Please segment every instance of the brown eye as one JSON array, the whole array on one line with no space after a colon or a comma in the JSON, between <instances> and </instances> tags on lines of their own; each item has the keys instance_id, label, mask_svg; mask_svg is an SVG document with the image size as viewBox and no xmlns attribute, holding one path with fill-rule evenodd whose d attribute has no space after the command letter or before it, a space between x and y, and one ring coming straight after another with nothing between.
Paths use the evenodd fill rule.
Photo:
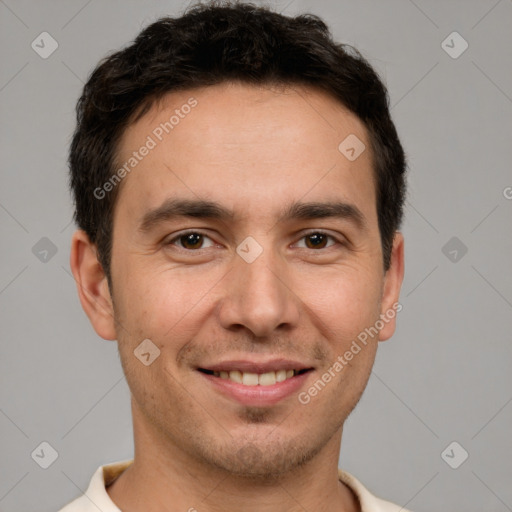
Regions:
<instances>
[{"instance_id":1,"label":"brown eye","mask_svg":"<svg viewBox=\"0 0 512 512\"><path fill-rule=\"evenodd\" d=\"M305 236L306 246L311 249L323 248L326 246L328 235L320 233L313 233Z\"/></svg>"},{"instance_id":2,"label":"brown eye","mask_svg":"<svg viewBox=\"0 0 512 512\"><path fill-rule=\"evenodd\" d=\"M197 249L201 247L203 240L202 235L198 233L191 233L184 235L182 235L179 239L183 247L187 249Z\"/></svg>"},{"instance_id":3,"label":"brown eye","mask_svg":"<svg viewBox=\"0 0 512 512\"><path fill-rule=\"evenodd\" d=\"M176 245L184 249L191 250L195 250L202 249L206 247L210 247L214 244L209 237L199 232L193 232L191 231L186 233L179 235L168 242L168 245ZM205 245L205 240L210 241L209 245Z\"/></svg>"}]
</instances>

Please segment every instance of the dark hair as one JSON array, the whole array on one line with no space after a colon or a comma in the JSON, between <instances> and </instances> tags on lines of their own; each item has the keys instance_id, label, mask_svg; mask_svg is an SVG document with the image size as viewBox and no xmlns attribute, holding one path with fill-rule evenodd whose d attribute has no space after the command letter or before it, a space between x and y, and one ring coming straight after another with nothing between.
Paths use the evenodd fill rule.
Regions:
<instances>
[{"instance_id":1,"label":"dark hair","mask_svg":"<svg viewBox=\"0 0 512 512\"><path fill-rule=\"evenodd\" d=\"M406 186L405 180L406 164L404 152L390 116L388 93L378 75L359 51L349 45L334 42L327 26L319 17L310 14L288 17L251 3L214 2L194 5L178 18L164 17L145 28L131 45L104 58L89 77L77 105L77 125L70 148L70 183L75 199L75 221L97 247L98 258L111 285L110 265L113 227L113 213L119 188L114 186L102 199L97 199L97 191L115 174L117 148L126 127L147 112L153 103L167 93L231 81L253 84L292 84L313 86L329 93L363 121L369 134L376 186L378 221L382 245L384 270L388 270L394 234L401 224Z\"/></svg>"}]
</instances>

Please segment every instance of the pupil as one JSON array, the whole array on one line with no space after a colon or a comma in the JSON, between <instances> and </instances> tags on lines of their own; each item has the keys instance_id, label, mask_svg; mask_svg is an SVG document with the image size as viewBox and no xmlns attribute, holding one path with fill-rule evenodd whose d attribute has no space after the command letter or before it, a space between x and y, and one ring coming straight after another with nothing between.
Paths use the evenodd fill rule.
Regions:
<instances>
[{"instance_id":1,"label":"pupil","mask_svg":"<svg viewBox=\"0 0 512 512\"><path fill-rule=\"evenodd\" d=\"M324 243L326 239L325 235L321 234L313 234L308 236L308 240L311 242L314 247L317 247Z\"/></svg>"},{"instance_id":2,"label":"pupil","mask_svg":"<svg viewBox=\"0 0 512 512\"><path fill-rule=\"evenodd\" d=\"M188 246L193 246L193 248L197 248L197 245L200 245L202 235L197 233L192 233L188 234L183 236L185 237L183 237L185 241L183 245Z\"/></svg>"}]
</instances>

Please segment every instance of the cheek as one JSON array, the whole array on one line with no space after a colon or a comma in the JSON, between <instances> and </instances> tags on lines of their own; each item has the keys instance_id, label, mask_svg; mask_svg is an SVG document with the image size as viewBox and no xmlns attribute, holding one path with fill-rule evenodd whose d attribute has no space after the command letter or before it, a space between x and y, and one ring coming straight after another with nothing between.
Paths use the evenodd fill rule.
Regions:
<instances>
[{"instance_id":1,"label":"cheek","mask_svg":"<svg viewBox=\"0 0 512 512\"><path fill-rule=\"evenodd\" d=\"M344 269L333 272L321 280L311 280L309 285L303 285L299 295L311 311L313 320L317 324L317 328L323 331L327 339L331 339L334 343L343 345L357 337L359 333L378 319L380 310L380 287L375 285L379 277L370 275L361 269Z\"/></svg>"},{"instance_id":2,"label":"cheek","mask_svg":"<svg viewBox=\"0 0 512 512\"><path fill-rule=\"evenodd\" d=\"M209 272L191 268L187 269L166 268L162 269L141 266L126 273L124 280L125 285L120 292L121 301L118 311L120 321L125 323L130 337L132 333L136 333L137 337L150 338L163 345L169 337L183 336L185 331L200 320L206 311L213 296L216 283L222 278L222 274L217 271Z\"/></svg>"}]
</instances>

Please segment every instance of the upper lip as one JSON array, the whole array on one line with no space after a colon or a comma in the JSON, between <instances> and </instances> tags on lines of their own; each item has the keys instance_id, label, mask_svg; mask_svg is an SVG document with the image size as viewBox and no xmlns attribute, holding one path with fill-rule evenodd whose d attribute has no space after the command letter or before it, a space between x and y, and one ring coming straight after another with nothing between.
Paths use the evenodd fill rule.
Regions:
<instances>
[{"instance_id":1,"label":"upper lip","mask_svg":"<svg viewBox=\"0 0 512 512\"><path fill-rule=\"evenodd\" d=\"M201 369L213 371L228 371L238 370L242 372L254 373L258 373L258 374L281 370L297 370L310 369L313 367L300 362L287 359L275 359L265 362L259 362L247 360L233 360L225 361L205 366L201 366L197 369Z\"/></svg>"}]
</instances>

